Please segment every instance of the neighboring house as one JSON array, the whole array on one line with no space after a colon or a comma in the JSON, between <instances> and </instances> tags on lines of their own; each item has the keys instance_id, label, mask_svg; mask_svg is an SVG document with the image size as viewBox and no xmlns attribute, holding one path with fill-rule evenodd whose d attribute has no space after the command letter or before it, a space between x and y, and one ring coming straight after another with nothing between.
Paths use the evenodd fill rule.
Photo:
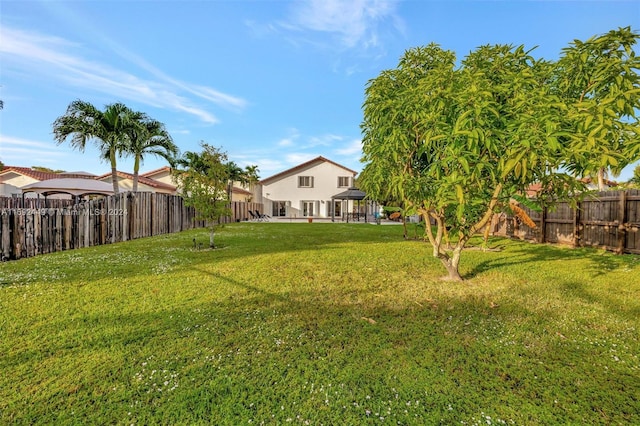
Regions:
<instances>
[{"instance_id":1,"label":"neighboring house","mask_svg":"<svg viewBox=\"0 0 640 426\"><path fill-rule=\"evenodd\" d=\"M238 183L234 183L234 186L232 187L231 202L250 202L254 201L254 194L246 189L238 186L237 187Z\"/></svg>"},{"instance_id":2,"label":"neighboring house","mask_svg":"<svg viewBox=\"0 0 640 426\"><path fill-rule=\"evenodd\" d=\"M598 191L598 184L597 179L592 179L591 177L579 178L581 182L585 184L587 190ZM528 197L536 197L539 192L541 191L542 187L540 183L534 183L527 188L526 193ZM605 190L618 187L620 184L614 181L606 179L604 181L605 186Z\"/></svg>"},{"instance_id":3,"label":"neighboring house","mask_svg":"<svg viewBox=\"0 0 640 426\"><path fill-rule=\"evenodd\" d=\"M22 190L25 186L39 182L56 179L54 180L69 178L97 180L111 184L111 173L97 176L84 172L68 172L60 173L44 172L25 167L5 166L0 172L0 196L12 197L22 196ZM138 191L143 192L152 192L159 193L176 194L176 186L170 182L170 168L165 168L139 175ZM131 190L133 185L133 174L118 171L118 184L122 192ZM56 194L49 197L54 198L70 198L70 195L64 194ZM28 192L24 194L27 197L37 197L38 195L33 192ZM65 185L61 185L61 189L64 190ZM149 177L150 176L158 177L157 179Z\"/></svg>"},{"instance_id":4,"label":"neighboring house","mask_svg":"<svg viewBox=\"0 0 640 426\"><path fill-rule=\"evenodd\" d=\"M168 166L164 166L164 167L141 174L142 176L164 184L169 185L175 188L176 186L172 176L172 169ZM232 189L232 201L245 202L249 202L254 200L255 194L251 192L246 188L245 188L237 182L234 182L234 185ZM179 193L179 189L175 190Z\"/></svg>"},{"instance_id":5,"label":"neighboring house","mask_svg":"<svg viewBox=\"0 0 640 426\"><path fill-rule=\"evenodd\" d=\"M38 171L27 167L9 166L5 166L0 172L0 196L12 197L22 196L21 188L34 183L52 179L71 178L94 179L96 176L83 172L72 172L58 173ZM27 193L26 196L31 197L37 197L36 193ZM70 196L56 195L55 198L68 198Z\"/></svg>"},{"instance_id":6,"label":"neighboring house","mask_svg":"<svg viewBox=\"0 0 640 426\"><path fill-rule=\"evenodd\" d=\"M147 177L147 173L138 175L138 192L146 192L163 193L175 195L177 191L176 185ZM117 171L118 185L122 191L131 191L133 187L133 174L119 171ZM110 172L103 175L96 177L96 179L108 183L112 183L112 174Z\"/></svg>"},{"instance_id":7,"label":"neighboring house","mask_svg":"<svg viewBox=\"0 0 640 426\"><path fill-rule=\"evenodd\" d=\"M593 190L598 190L598 179L596 178L587 177L580 179L587 187L588 189ZM608 189L617 187L619 184L616 182L605 178L604 181L605 190L609 190Z\"/></svg>"},{"instance_id":8,"label":"neighboring house","mask_svg":"<svg viewBox=\"0 0 640 426\"><path fill-rule=\"evenodd\" d=\"M168 185L175 186L175 183L172 176L172 170L169 166L165 166L142 174L140 175L142 176Z\"/></svg>"},{"instance_id":9,"label":"neighboring house","mask_svg":"<svg viewBox=\"0 0 640 426\"><path fill-rule=\"evenodd\" d=\"M332 217L332 215L339 217L353 209L353 201L332 200L333 196L342 193L354 185L354 180L357 172L325 158L320 156L309 161L269 177L259 182L261 189L261 199L256 201L263 203L265 213L273 217Z\"/></svg>"}]
</instances>

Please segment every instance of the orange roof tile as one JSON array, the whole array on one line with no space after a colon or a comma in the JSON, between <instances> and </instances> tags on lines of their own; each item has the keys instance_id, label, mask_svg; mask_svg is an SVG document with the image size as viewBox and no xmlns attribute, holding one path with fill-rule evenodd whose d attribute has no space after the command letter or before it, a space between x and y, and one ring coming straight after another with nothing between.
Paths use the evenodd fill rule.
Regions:
<instances>
[{"instance_id":1,"label":"orange roof tile","mask_svg":"<svg viewBox=\"0 0 640 426\"><path fill-rule=\"evenodd\" d=\"M95 175L86 174L80 173L59 173L45 172L32 169L33 168L14 166L5 166L0 172L0 174L5 174L9 172L19 173L25 176L30 177L39 181L50 180L48 179L69 178L94 179Z\"/></svg>"}]
</instances>

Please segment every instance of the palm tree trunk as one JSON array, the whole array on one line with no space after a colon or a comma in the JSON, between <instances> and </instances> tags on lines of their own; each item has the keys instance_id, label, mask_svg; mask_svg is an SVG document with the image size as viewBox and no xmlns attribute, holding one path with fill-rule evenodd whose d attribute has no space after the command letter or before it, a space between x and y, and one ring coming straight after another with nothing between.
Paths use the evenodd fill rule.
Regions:
<instances>
[{"instance_id":1,"label":"palm tree trunk","mask_svg":"<svg viewBox=\"0 0 640 426\"><path fill-rule=\"evenodd\" d=\"M112 181L114 194L118 194L119 193L119 189L117 173L116 162L116 154L115 149L111 148L109 153L111 166Z\"/></svg>"},{"instance_id":2,"label":"palm tree trunk","mask_svg":"<svg viewBox=\"0 0 640 426\"><path fill-rule=\"evenodd\" d=\"M136 155L134 160L133 173L133 184L132 191L137 193L138 189L138 180L139 172L140 160L140 156Z\"/></svg>"}]
</instances>

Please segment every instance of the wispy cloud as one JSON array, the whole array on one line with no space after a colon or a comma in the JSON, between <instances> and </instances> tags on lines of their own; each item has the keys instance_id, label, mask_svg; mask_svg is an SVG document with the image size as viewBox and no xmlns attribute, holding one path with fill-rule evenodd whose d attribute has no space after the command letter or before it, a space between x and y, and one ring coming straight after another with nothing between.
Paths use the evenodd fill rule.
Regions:
<instances>
[{"instance_id":1,"label":"wispy cloud","mask_svg":"<svg viewBox=\"0 0 640 426\"><path fill-rule=\"evenodd\" d=\"M336 155L340 155L349 156L362 153L362 141L359 139L357 139L352 141L348 144L341 148L335 150Z\"/></svg>"},{"instance_id":2,"label":"wispy cloud","mask_svg":"<svg viewBox=\"0 0 640 426\"><path fill-rule=\"evenodd\" d=\"M391 21L396 30L402 31L403 24L395 12L397 1L391 0L309 0L294 2L289 21L280 25L285 29L292 31L311 31L321 33L326 33L336 36L343 47L348 48L372 48L381 46L380 33L380 24L385 21Z\"/></svg>"},{"instance_id":3,"label":"wispy cloud","mask_svg":"<svg viewBox=\"0 0 640 426\"><path fill-rule=\"evenodd\" d=\"M294 166L308 161L318 156L317 154L305 153L290 153L285 156L286 163L290 165L288 167Z\"/></svg>"},{"instance_id":4,"label":"wispy cloud","mask_svg":"<svg viewBox=\"0 0 640 426\"><path fill-rule=\"evenodd\" d=\"M342 136L331 134L327 134L319 136L314 136L310 137L308 141L309 147L324 146L332 146L334 143L342 141L344 139Z\"/></svg>"},{"instance_id":5,"label":"wispy cloud","mask_svg":"<svg viewBox=\"0 0 640 426\"><path fill-rule=\"evenodd\" d=\"M263 179L280 172L292 166L290 166L281 161L267 158L260 158L255 162L251 162L251 164L255 164L258 166L261 179Z\"/></svg>"},{"instance_id":6,"label":"wispy cloud","mask_svg":"<svg viewBox=\"0 0 640 426\"><path fill-rule=\"evenodd\" d=\"M21 161L25 158L29 158L33 161L48 164L53 163L69 154L66 150L57 148L54 142L49 143L13 137L5 135L0 135L0 157L8 165L15 161Z\"/></svg>"},{"instance_id":7,"label":"wispy cloud","mask_svg":"<svg viewBox=\"0 0 640 426\"><path fill-rule=\"evenodd\" d=\"M142 69L148 77L141 77L114 67L104 62L89 59L82 46L61 38L12 28L3 24L0 28L0 38L4 41L0 45L0 54L4 68L33 77L39 76L43 79L110 95L165 109L183 112L196 117L204 123L214 124L219 121L215 115L192 100L193 97L230 109L243 109L247 104L246 100L219 91L213 88L184 82L171 77L149 64L138 56L115 44L108 44L112 51Z\"/></svg>"},{"instance_id":8,"label":"wispy cloud","mask_svg":"<svg viewBox=\"0 0 640 426\"><path fill-rule=\"evenodd\" d=\"M289 147L294 145L300 136L299 132L296 128L292 128L288 130L289 135L281 139L277 142L277 146L280 147Z\"/></svg>"}]
</instances>

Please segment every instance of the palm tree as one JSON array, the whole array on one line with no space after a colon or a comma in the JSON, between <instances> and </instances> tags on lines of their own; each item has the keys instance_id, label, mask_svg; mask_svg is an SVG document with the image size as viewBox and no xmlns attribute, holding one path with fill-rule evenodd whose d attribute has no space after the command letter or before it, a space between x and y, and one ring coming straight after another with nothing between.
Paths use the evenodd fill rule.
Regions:
<instances>
[{"instance_id":1,"label":"palm tree","mask_svg":"<svg viewBox=\"0 0 640 426\"><path fill-rule=\"evenodd\" d=\"M103 112L90 103L79 100L75 100L69 105L65 114L57 118L53 124L54 138L58 144L65 142L67 138L71 137L70 143L72 147L83 152L88 140L94 140L100 152L102 159L108 159L111 166L112 180L114 193L119 193L116 163L116 157L122 153L127 144L129 128L134 124L136 113L122 103L108 104Z\"/></svg>"},{"instance_id":2,"label":"palm tree","mask_svg":"<svg viewBox=\"0 0 640 426\"><path fill-rule=\"evenodd\" d=\"M237 182L243 186L255 184L258 180L258 170L257 166L246 166L244 170L234 162L231 161L225 164L225 166L228 175L227 194L229 202L231 204L233 187L234 183Z\"/></svg>"},{"instance_id":3,"label":"palm tree","mask_svg":"<svg viewBox=\"0 0 640 426\"><path fill-rule=\"evenodd\" d=\"M133 192L137 192L138 188L138 179L140 164L144 160L144 154L152 154L164 158L173 166L179 152L178 148L174 143L170 135L166 130L164 124L152 119L141 113L136 113L135 119L137 123L129 129L127 144L123 151L134 156L133 183Z\"/></svg>"}]
</instances>

